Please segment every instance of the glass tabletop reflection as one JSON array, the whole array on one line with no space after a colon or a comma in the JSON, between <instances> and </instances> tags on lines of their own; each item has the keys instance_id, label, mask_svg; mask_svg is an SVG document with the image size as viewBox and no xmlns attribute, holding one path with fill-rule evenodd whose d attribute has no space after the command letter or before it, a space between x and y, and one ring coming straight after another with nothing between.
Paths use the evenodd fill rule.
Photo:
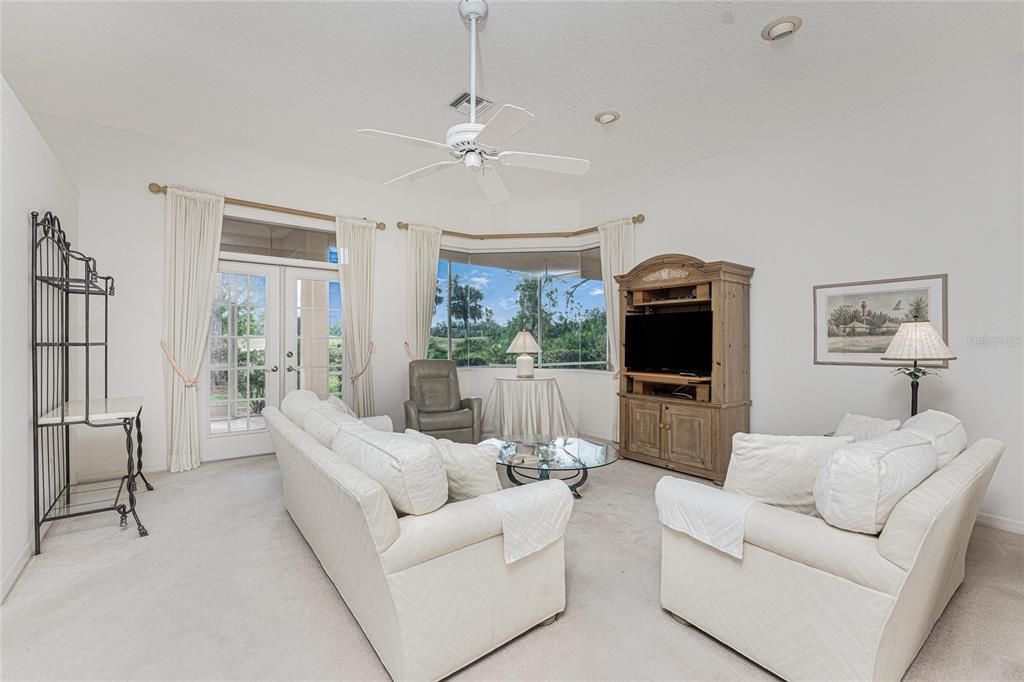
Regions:
<instances>
[{"instance_id":1,"label":"glass tabletop reflection","mask_svg":"<svg viewBox=\"0 0 1024 682\"><path fill-rule=\"evenodd\" d=\"M555 437L514 435L502 438L494 439L499 450L498 464L522 469L550 471L578 471L602 467L618 460L618 452L614 445L597 442L574 436Z\"/></svg>"}]
</instances>

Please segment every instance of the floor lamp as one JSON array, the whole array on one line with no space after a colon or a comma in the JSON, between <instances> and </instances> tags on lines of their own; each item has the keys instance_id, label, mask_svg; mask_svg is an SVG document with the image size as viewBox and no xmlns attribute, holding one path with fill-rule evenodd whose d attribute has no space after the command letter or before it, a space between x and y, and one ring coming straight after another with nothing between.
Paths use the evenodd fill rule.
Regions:
<instances>
[{"instance_id":1,"label":"floor lamp","mask_svg":"<svg viewBox=\"0 0 1024 682\"><path fill-rule=\"evenodd\" d=\"M937 374L936 370L931 370L917 366L919 361L945 361L957 359L930 321L919 321L916 316L913 321L902 323L881 359L889 361L913 361L913 367L900 367L893 371L911 378L911 416L916 415L918 411L918 397L919 379L929 374Z\"/></svg>"}]
</instances>

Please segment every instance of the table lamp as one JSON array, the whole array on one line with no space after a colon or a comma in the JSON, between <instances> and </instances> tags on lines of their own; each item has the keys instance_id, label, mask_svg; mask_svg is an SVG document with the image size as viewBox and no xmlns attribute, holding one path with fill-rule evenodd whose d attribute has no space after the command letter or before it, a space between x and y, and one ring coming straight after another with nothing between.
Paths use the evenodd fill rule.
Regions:
<instances>
[{"instance_id":1,"label":"table lamp","mask_svg":"<svg viewBox=\"0 0 1024 682\"><path fill-rule=\"evenodd\" d=\"M516 360L516 374L517 378L532 378L534 374L534 360L530 353L539 353L540 349L535 339L529 331L523 330L518 333L506 351L508 353L520 353Z\"/></svg>"},{"instance_id":2,"label":"table lamp","mask_svg":"<svg viewBox=\"0 0 1024 682\"><path fill-rule=\"evenodd\" d=\"M912 361L914 366L897 368L894 372L908 376L911 380L911 416L916 415L918 410L918 386L920 377L938 373L918 366L918 361L931 360L953 360L957 358L948 347L935 327L928 321L921 321L915 316L913 321L902 322L881 360Z\"/></svg>"}]
</instances>

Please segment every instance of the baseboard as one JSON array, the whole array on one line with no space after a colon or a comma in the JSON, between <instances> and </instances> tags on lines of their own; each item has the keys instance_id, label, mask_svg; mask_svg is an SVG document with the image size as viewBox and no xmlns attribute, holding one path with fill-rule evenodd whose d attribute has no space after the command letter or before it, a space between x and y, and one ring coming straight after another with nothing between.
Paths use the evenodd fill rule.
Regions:
<instances>
[{"instance_id":1,"label":"baseboard","mask_svg":"<svg viewBox=\"0 0 1024 682\"><path fill-rule=\"evenodd\" d=\"M34 538L31 538L20 554L16 562L3 577L0 586L0 605L4 601L28 564L31 559L34 555ZM40 528L40 540L44 540L54 522L47 522Z\"/></svg>"},{"instance_id":2,"label":"baseboard","mask_svg":"<svg viewBox=\"0 0 1024 682\"><path fill-rule=\"evenodd\" d=\"M982 526L994 528L1012 533L1024 535L1024 522L997 515L978 512L976 520L976 524Z\"/></svg>"},{"instance_id":3,"label":"baseboard","mask_svg":"<svg viewBox=\"0 0 1024 682\"><path fill-rule=\"evenodd\" d=\"M10 591L33 555L34 547L34 540L30 540L19 554L18 558L2 578L2 583L0 583L0 604L5 600Z\"/></svg>"}]
</instances>

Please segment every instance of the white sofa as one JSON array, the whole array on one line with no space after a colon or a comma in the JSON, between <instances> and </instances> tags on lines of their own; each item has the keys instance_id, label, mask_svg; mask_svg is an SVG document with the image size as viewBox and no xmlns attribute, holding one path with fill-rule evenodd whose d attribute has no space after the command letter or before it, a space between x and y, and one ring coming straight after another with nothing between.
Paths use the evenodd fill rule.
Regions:
<instances>
[{"instance_id":1,"label":"white sofa","mask_svg":"<svg viewBox=\"0 0 1024 682\"><path fill-rule=\"evenodd\" d=\"M504 563L502 520L494 505L480 498L448 503L431 513L398 517L385 489L272 407L263 410L274 442L282 480L286 507L394 680L435 680L447 676L543 621L550 621L565 609L564 545L562 539L512 564Z\"/></svg>"},{"instance_id":2,"label":"white sofa","mask_svg":"<svg viewBox=\"0 0 1024 682\"><path fill-rule=\"evenodd\" d=\"M964 577L965 554L978 508L1005 447L998 440L979 440L904 496L897 504L878 536L838 530L816 517L757 503L747 511L742 560L736 559L672 529L663 526L661 603L664 609L695 626L778 675L789 680L900 680Z\"/></svg>"}]
</instances>

